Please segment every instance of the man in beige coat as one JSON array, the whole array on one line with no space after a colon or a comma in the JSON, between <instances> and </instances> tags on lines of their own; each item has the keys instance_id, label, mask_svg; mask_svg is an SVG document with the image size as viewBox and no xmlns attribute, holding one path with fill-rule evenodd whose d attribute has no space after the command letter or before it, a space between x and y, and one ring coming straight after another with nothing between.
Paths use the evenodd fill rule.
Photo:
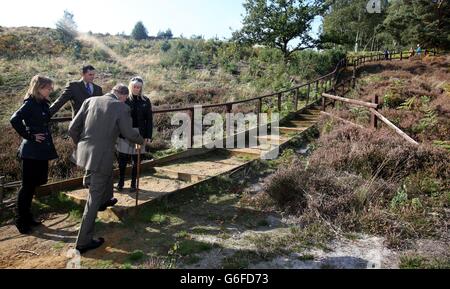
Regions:
<instances>
[{"instance_id":1,"label":"man in beige coat","mask_svg":"<svg viewBox=\"0 0 450 289\"><path fill-rule=\"evenodd\" d=\"M132 121L129 107L123 103L127 98L129 93L128 88L124 85L120 84L113 88L112 92L101 97L91 98L87 99L71 123L69 129L69 135L77 146L75 154L75 158L77 165L85 169L89 175L89 194L83 215L81 227L77 239L76 248L82 254L90 250L98 248L106 241L102 238L94 240L94 230L96 217L98 212L116 204L117 200L113 198L113 162L115 154L115 147L117 138L120 134L131 142L140 145L144 144L144 140L136 131L132 129Z\"/></svg>"}]
</instances>

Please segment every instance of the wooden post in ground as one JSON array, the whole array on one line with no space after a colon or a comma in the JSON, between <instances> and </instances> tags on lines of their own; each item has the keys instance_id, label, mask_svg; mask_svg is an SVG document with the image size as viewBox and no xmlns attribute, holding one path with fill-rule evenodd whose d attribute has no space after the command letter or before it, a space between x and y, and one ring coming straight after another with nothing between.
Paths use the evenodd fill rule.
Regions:
<instances>
[{"instance_id":1,"label":"wooden post in ground","mask_svg":"<svg viewBox=\"0 0 450 289\"><path fill-rule=\"evenodd\" d=\"M299 89L298 87L295 91L295 97L294 106L296 112L298 110L299 96Z\"/></svg>"},{"instance_id":2,"label":"wooden post in ground","mask_svg":"<svg viewBox=\"0 0 450 289\"><path fill-rule=\"evenodd\" d=\"M194 108L190 108L189 110L190 122L190 126L188 140L188 146L189 148L193 148L194 144L195 125L194 114Z\"/></svg>"},{"instance_id":3,"label":"wooden post in ground","mask_svg":"<svg viewBox=\"0 0 450 289\"><path fill-rule=\"evenodd\" d=\"M260 98L258 99L257 108L257 129L260 125L260 115L262 112L262 98Z\"/></svg>"},{"instance_id":4,"label":"wooden post in ground","mask_svg":"<svg viewBox=\"0 0 450 289\"><path fill-rule=\"evenodd\" d=\"M377 116L373 113L371 113L371 127L377 129L378 127L378 120ZM376 94L375 94L372 100L372 104L373 103L377 105L379 104L379 96ZM374 109L377 111L378 111L378 108Z\"/></svg>"},{"instance_id":5,"label":"wooden post in ground","mask_svg":"<svg viewBox=\"0 0 450 289\"><path fill-rule=\"evenodd\" d=\"M402 62L403 58L403 51L401 51L400 54L400 59Z\"/></svg>"},{"instance_id":6,"label":"wooden post in ground","mask_svg":"<svg viewBox=\"0 0 450 289\"><path fill-rule=\"evenodd\" d=\"M234 123L232 122L232 118L231 114L232 112L233 104L227 104L226 107L226 125L228 125L227 130L227 137L231 137L233 135L234 131Z\"/></svg>"},{"instance_id":7,"label":"wooden post in ground","mask_svg":"<svg viewBox=\"0 0 450 289\"><path fill-rule=\"evenodd\" d=\"M315 86L315 100L317 100L319 93L318 88L319 90L319 81L316 81Z\"/></svg>"},{"instance_id":8,"label":"wooden post in ground","mask_svg":"<svg viewBox=\"0 0 450 289\"><path fill-rule=\"evenodd\" d=\"M308 83L307 93L306 104L307 105L309 104L311 89L311 85L312 84Z\"/></svg>"}]
</instances>

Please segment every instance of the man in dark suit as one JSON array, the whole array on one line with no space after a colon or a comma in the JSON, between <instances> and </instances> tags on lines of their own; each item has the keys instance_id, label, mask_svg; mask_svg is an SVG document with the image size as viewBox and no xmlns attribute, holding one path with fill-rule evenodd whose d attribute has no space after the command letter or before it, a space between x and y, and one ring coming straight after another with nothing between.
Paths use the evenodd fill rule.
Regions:
<instances>
[{"instance_id":1,"label":"man in dark suit","mask_svg":"<svg viewBox=\"0 0 450 289\"><path fill-rule=\"evenodd\" d=\"M72 110L72 118L77 114L85 100L91 97L98 96L102 96L103 92L101 87L93 83L95 76L95 68L91 65L87 65L82 68L82 79L79 81L70 82L66 87L64 91L60 97L51 105L50 109L50 113L53 117L69 100L71 102Z\"/></svg>"}]
</instances>

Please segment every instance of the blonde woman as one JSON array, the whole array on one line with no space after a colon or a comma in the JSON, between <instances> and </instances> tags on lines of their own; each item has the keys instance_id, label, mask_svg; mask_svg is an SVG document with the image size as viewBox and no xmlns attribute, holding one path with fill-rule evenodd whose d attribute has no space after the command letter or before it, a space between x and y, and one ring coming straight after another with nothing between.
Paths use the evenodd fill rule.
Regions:
<instances>
[{"instance_id":1,"label":"blonde woman","mask_svg":"<svg viewBox=\"0 0 450 289\"><path fill-rule=\"evenodd\" d=\"M133 128L140 133L141 136L145 139L147 144L151 141L153 128L153 124L152 107L150 99L143 95L143 87L144 83L141 77L135 77L130 80L129 89L130 93L126 103L131 109L131 113L133 124ZM120 174L120 179L117 187L120 192L124 187L126 167L131 158L132 161L132 168L131 191L133 193L136 189L137 167L137 152L134 144L132 144L120 136L118 142L117 148L118 152L118 158ZM141 153L145 153L145 143L141 148Z\"/></svg>"},{"instance_id":2,"label":"blonde woman","mask_svg":"<svg viewBox=\"0 0 450 289\"><path fill-rule=\"evenodd\" d=\"M22 185L19 191L16 207L16 216L15 220L17 229L23 234L29 234L32 227L40 225L42 223L34 219L31 213L31 206L33 197L37 187L47 183L48 177L48 165L49 161L58 158L53 142L49 126L50 116L49 105L50 101L49 97L53 89L53 81L46 77L37 75L32 78L22 106L11 117L10 122L15 130L23 139L19 149L19 154L22 164Z\"/></svg>"}]
</instances>

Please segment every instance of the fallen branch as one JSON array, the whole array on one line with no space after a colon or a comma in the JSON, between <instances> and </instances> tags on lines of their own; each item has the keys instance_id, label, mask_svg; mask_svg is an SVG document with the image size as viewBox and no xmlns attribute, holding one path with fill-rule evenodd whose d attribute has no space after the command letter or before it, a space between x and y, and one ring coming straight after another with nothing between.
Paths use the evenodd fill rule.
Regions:
<instances>
[{"instance_id":1,"label":"fallen branch","mask_svg":"<svg viewBox=\"0 0 450 289\"><path fill-rule=\"evenodd\" d=\"M19 253L27 253L32 254L38 256L39 256L41 255L33 251L27 250L19 250Z\"/></svg>"}]
</instances>

